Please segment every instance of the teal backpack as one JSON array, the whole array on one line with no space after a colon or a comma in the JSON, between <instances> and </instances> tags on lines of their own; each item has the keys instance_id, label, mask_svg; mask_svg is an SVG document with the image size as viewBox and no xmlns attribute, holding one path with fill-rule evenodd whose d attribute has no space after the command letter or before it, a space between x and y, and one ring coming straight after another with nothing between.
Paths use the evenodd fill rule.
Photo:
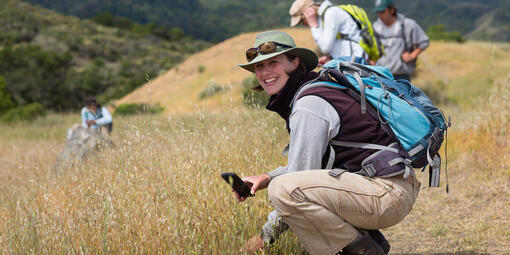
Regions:
<instances>
[{"instance_id":1,"label":"teal backpack","mask_svg":"<svg viewBox=\"0 0 510 255\"><path fill-rule=\"evenodd\" d=\"M379 120L384 126L388 126L387 133L397 139L404 151L385 145L347 142L331 140L330 144L347 147L371 149L383 151L392 151L399 154L402 159L397 162L386 162L389 164L404 163L405 167L404 179L408 176L413 168L423 168L422 172L429 164L429 186L438 188L440 175L441 159L438 152L447 135L447 130L451 125L450 121L445 119L443 114L420 89L414 86L406 80L395 80L387 67L365 65L364 59L357 57L340 57L332 60L325 64L320 72L321 77L328 81L313 81L303 86L297 93L294 100L300 96L307 89L319 86L342 89L360 102L362 114L370 114L374 118ZM370 172L363 175L371 176ZM396 161L392 157L389 161ZM448 193L448 184L446 188Z\"/></svg>"}]
</instances>

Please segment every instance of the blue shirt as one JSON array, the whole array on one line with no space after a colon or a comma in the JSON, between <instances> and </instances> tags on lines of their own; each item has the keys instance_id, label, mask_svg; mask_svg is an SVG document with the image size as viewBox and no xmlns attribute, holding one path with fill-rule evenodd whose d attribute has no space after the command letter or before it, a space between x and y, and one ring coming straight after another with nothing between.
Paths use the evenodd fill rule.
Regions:
<instances>
[{"instance_id":1,"label":"blue shirt","mask_svg":"<svg viewBox=\"0 0 510 255\"><path fill-rule=\"evenodd\" d=\"M84 127L88 127L87 122L89 120L95 120L96 124L90 126L90 128L94 129L98 129L100 126L105 125L112 123L112 117L109 111L104 107L98 108L95 113L91 112L87 107L83 107L81 110L82 126Z\"/></svg>"}]
</instances>

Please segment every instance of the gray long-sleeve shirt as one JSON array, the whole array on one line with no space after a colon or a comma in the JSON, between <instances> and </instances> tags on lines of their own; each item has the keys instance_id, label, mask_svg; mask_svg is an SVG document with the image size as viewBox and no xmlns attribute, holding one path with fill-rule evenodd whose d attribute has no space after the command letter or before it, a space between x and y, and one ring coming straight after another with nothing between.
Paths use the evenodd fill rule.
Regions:
<instances>
[{"instance_id":1,"label":"gray long-sleeve shirt","mask_svg":"<svg viewBox=\"0 0 510 255\"><path fill-rule=\"evenodd\" d=\"M397 21L388 28L379 18L373 24L373 29L380 39L385 51L385 55L378 60L376 64L389 68L394 75L410 75L414 72L416 65L416 61L409 62L407 63L402 60L401 56L404 51L416 48L420 48L424 51L429 45L429 38L420 26L412 19L406 17L399 13L397 16Z\"/></svg>"},{"instance_id":2,"label":"gray long-sleeve shirt","mask_svg":"<svg viewBox=\"0 0 510 255\"><path fill-rule=\"evenodd\" d=\"M322 168L322 159L330 140L338 134L340 126L340 119L335 109L327 102L323 99L317 96L305 96L296 101L289 119L290 133L290 140L288 156L288 165L280 167L267 173L272 179L287 173L305 170L313 170ZM266 241L278 238L279 234L288 228L277 215L276 209L269 214L268 219L262 229L262 238Z\"/></svg>"}]
</instances>

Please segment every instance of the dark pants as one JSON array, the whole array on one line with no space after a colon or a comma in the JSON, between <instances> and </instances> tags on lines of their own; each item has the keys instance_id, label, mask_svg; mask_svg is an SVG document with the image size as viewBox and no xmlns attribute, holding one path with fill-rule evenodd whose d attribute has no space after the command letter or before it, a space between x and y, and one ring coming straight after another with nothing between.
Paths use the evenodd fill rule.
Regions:
<instances>
[{"instance_id":1,"label":"dark pants","mask_svg":"<svg viewBox=\"0 0 510 255\"><path fill-rule=\"evenodd\" d=\"M401 79L408 80L410 83L411 79L410 75L406 74L394 74L394 76L395 80L399 80Z\"/></svg>"}]
</instances>

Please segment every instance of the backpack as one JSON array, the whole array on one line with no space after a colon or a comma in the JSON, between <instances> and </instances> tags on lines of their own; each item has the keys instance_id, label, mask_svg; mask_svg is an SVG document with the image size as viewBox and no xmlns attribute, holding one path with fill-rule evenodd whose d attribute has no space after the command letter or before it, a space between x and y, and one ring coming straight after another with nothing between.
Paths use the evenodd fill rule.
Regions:
<instances>
[{"instance_id":1,"label":"backpack","mask_svg":"<svg viewBox=\"0 0 510 255\"><path fill-rule=\"evenodd\" d=\"M362 114L369 114L374 118L379 120L388 134L400 142L399 149L392 145L382 145L331 140L329 144L346 147L370 149L379 151L384 164L391 166L402 163L406 166L401 172L381 177L386 177L404 173L404 178L408 177L413 168L423 168L422 172L429 164L429 187L439 187L439 181L441 159L438 152L444 140L446 131L452 124L446 120L443 114L420 89L414 86L406 80L395 80L387 67L365 65L363 59L353 56L349 61L346 57L336 58L326 63L320 72L321 81L314 80L302 86L295 96L293 102L306 90L314 87L321 86L343 90L348 94L360 102ZM362 165L362 170L358 173L371 177L377 174L374 168L381 165L380 159L376 159L379 161L371 165ZM448 184L446 188L448 193Z\"/></svg>"},{"instance_id":2,"label":"backpack","mask_svg":"<svg viewBox=\"0 0 510 255\"><path fill-rule=\"evenodd\" d=\"M370 60L376 61L384 55L384 48L380 41L378 37L374 32L372 25L365 11L360 7L350 4L345 5L338 5L338 7L347 12L356 23L361 35L362 39L359 44L368 55ZM338 39L352 40L346 35L339 32L336 37ZM329 7L327 7L324 11L321 16L323 22L324 14Z\"/></svg>"}]
</instances>

